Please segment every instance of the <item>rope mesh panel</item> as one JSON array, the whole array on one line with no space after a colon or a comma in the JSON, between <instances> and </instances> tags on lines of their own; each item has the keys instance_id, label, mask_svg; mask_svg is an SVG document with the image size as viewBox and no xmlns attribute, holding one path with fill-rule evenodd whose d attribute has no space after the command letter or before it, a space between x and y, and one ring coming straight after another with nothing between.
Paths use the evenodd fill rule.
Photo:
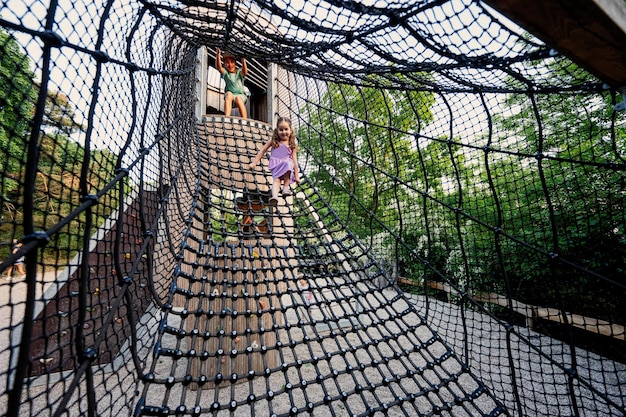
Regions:
<instances>
[{"instance_id":1,"label":"rope mesh panel","mask_svg":"<svg viewBox=\"0 0 626 417\"><path fill-rule=\"evenodd\" d=\"M9 1L0 6L0 194L2 198L0 286L0 411L6 415L147 415L518 416L621 416L626 412L625 334L625 148L623 115L612 110L619 96L597 79L479 1L312 2L99 2L86 5ZM248 165L271 135L276 115L290 117L298 139L301 183L272 206L266 157L254 171ZM248 59L251 119L224 116L203 97L220 88L205 84L217 47Z\"/></svg>"}]
</instances>

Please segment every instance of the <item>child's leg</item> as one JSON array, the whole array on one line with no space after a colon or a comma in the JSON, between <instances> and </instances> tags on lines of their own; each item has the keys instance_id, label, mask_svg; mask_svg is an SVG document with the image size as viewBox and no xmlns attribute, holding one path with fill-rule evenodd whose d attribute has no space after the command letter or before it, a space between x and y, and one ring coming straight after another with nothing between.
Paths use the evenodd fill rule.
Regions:
<instances>
[{"instance_id":1,"label":"child's leg","mask_svg":"<svg viewBox=\"0 0 626 417\"><path fill-rule=\"evenodd\" d=\"M272 196L273 198L277 198L279 194L281 181L281 178L275 178L273 179L272 190Z\"/></svg>"},{"instance_id":2,"label":"child's leg","mask_svg":"<svg viewBox=\"0 0 626 417\"><path fill-rule=\"evenodd\" d=\"M224 112L225 116L230 116L232 111L232 107L233 95L229 90L225 94Z\"/></svg>"},{"instance_id":3,"label":"child's leg","mask_svg":"<svg viewBox=\"0 0 626 417\"><path fill-rule=\"evenodd\" d=\"M280 188L280 183L281 179L279 178L273 178L272 185L272 195L270 199L269 200L269 205L273 206L277 206L278 202L278 196Z\"/></svg>"},{"instance_id":4,"label":"child's leg","mask_svg":"<svg viewBox=\"0 0 626 417\"><path fill-rule=\"evenodd\" d=\"M283 195L291 195L292 193L291 188L290 190L291 176L291 172L289 171L282 176L283 185L282 192Z\"/></svg>"},{"instance_id":5,"label":"child's leg","mask_svg":"<svg viewBox=\"0 0 626 417\"><path fill-rule=\"evenodd\" d=\"M242 118L247 118L247 110L243 99L239 96L238 95L235 99L235 103L237 106L239 110L239 112Z\"/></svg>"}]
</instances>

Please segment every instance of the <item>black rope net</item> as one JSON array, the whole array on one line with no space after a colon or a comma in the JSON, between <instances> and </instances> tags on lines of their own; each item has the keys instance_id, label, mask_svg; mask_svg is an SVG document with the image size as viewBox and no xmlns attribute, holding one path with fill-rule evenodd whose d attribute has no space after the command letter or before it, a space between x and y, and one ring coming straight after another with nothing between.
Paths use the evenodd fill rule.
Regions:
<instances>
[{"instance_id":1,"label":"black rope net","mask_svg":"<svg viewBox=\"0 0 626 417\"><path fill-rule=\"evenodd\" d=\"M477 0L411 2L261 1L112 1L88 3L12 1L0 5L0 124L2 277L0 296L0 411L3 415L350 416L497 416L622 416L626 409L625 300L625 124L613 106L622 98L589 73ZM298 139L301 182L275 206L269 203L271 183L266 157L255 171L248 165L270 136L277 115L290 117ZM222 115L222 89L210 80L217 47L247 59L250 118Z\"/></svg>"}]
</instances>

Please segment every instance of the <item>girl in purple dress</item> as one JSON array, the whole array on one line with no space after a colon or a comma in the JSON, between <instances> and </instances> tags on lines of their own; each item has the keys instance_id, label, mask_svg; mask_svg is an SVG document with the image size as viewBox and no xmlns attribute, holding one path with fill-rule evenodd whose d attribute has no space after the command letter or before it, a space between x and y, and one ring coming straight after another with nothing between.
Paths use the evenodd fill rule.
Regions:
<instances>
[{"instance_id":1,"label":"girl in purple dress","mask_svg":"<svg viewBox=\"0 0 626 417\"><path fill-rule=\"evenodd\" d=\"M268 167L272 174L273 181L272 186L272 196L268 202L272 205L277 205L279 192L282 184L282 196L288 196L292 194L290 184L295 181L296 183L300 182L297 160L297 147L295 135L290 119L286 117L279 117L271 138L258 153L250 165L250 169L254 170L255 166L259 163L264 154L271 148L270 158Z\"/></svg>"}]
</instances>

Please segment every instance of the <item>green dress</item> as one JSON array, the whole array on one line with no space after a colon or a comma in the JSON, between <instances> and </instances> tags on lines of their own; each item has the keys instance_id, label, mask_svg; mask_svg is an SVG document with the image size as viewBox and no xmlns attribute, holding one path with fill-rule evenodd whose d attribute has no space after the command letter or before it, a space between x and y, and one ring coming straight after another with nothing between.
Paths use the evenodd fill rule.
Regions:
<instances>
[{"instance_id":1,"label":"green dress","mask_svg":"<svg viewBox=\"0 0 626 417\"><path fill-rule=\"evenodd\" d=\"M241 69L237 69L233 74L225 70L221 77L225 80L225 92L230 91L233 95L235 99L238 96L242 98L244 103L247 101L247 96L245 92L244 85L244 77L241 73Z\"/></svg>"}]
</instances>

